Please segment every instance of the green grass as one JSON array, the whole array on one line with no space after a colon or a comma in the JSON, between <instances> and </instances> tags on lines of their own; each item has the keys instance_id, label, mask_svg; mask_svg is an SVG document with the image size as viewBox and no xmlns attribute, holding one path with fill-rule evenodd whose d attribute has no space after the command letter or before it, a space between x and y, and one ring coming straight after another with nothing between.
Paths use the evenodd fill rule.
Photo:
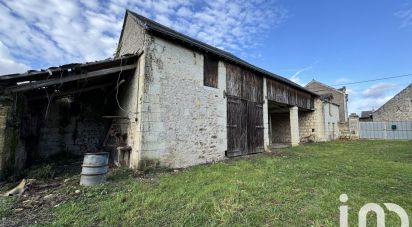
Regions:
<instances>
[{"instance_id":1,"label":"green grass","mask_svg":"<svg viewBox=\"0 0 412 227\"><path fill-rule=\"evenodd\" d=\"M412 142L362 141L354 142L337 142L313 144L282 150L275 155L266 154L237 160L193 167L176 173L172 172L162 174L156 177L139 179L130 171L122 169L112 172L106 184L96 187L82 189L81 196L53 210L55 217L54 224L58 226L65 225L89 226L93 225L128 226L133 225L156 226L160 225L187 226L221 225L274 226L339 226L339 194L346 193L349 197L349 217L351 226L357 226L358 211L365 203L372 202L380 204L391 202L402 206L412 220ZM399 226L400 222L396 215L386 211L387 226Z\"/></svg>"},{"instance_id":2,"label":"green grass","mask_svg":"<svg viewBox=\"0 0 412 227\"><path fill-rule=\"evenodd\" d=\"M11 215L12 213L11 208L12 210L13 206L16 202L16 198L14 197L2 197L4 198L0 198L0 217L5 217Z\"/></svg>"}]
</instances>

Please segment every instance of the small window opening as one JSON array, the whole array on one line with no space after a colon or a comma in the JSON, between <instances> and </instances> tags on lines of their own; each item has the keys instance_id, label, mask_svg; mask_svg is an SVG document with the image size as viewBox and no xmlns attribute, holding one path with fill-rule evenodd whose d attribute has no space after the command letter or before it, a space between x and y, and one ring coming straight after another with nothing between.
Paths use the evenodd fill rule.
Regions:
<instances>
[{"instance_id":1,"label":"small window opening","mask_svg":"<svg viewBox=\"0 0 412 227\"><path fill-rule=\"evenodd\" d=\"M207 55L204 55L204 86L212 87L217 88L218 86L218 60Z\"/></svg>"}]
</instances>

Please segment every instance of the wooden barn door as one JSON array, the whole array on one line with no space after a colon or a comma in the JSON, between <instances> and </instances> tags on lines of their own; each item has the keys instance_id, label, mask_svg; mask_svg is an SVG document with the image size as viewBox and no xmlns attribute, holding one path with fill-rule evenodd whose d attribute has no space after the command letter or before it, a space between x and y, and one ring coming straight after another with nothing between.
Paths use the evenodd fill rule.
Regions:
<instances>
[{"instance_id":1,"label":"wooden barn door","mask_svg":"<svg viewBox=\"0 0 412 227\"><path fill-rule=\"evenodd\" d=\"M262 152L263 150L263 101L263 78L233 65L227 64L227 100L228 144L227 156L231 157Z\"/></svg>"}]
</instances>

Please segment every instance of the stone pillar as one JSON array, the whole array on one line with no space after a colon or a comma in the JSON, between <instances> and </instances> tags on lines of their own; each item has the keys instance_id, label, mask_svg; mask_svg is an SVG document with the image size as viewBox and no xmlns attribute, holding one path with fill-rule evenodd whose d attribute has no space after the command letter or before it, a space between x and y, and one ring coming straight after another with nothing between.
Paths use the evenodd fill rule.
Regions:
<instances>
[{"instance_id":1,"label":"stone pillar","mask_svg":"<svg viewBox=\"0 0 412 227\"><path fill-rule=\"evenodd\" d=\"M295 146L299 145L300 140L299 131L299 126L298 111L298 107L295 106L290 108L290 118L291 144L293 146Z\"/></svg>"},{"instance_id":2,"label":"stone pillar","mask_svg":"<svg viewBox=\"0 0 412 227\"><path fill-rule=\"evenodd\" d=\"M359 117L355 114L351 114L349 117L349 122L348 122L350 134L350 138L353 139L359 139L360 128L359 121Z\"/></svg>"},{"instance_id":3,"label":"stone pillar","mask_svg":"<svg viewBox=\"0 0 412 227\"><path fill-rule=\"evenodd\" d=\"M264 78L263 81L263 102L264 100L263 107L263 117L264 135L264 146L265 150L267 150L269 145L270 145L269 136L269 129L268 106L267 93L267 89L266 78Z\"/></svg>"}]
</instances>

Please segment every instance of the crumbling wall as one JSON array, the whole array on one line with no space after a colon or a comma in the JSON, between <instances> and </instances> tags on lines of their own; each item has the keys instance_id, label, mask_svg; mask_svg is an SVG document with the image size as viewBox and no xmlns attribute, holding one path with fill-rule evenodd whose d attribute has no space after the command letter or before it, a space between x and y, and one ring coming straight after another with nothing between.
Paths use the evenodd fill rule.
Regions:
<instances>
[{"instance_id":1,"label":"crumbling wall","mask_svg":"<svg viewBox=\"0 0 412 227\"><path fill-rule=\"evenodd\" d=\"M357 116L350 116L348 125L351 136L350 138L353 139L359 139L360 128L359 121L359 117Z\"/></svg>"},{"instance_id":2,"label":"crumbling wall","mask_svg":"<svg viewBox=\"0 0 412 227\"><path fill-rule=\"evenodd\" d=\"M226 113L226 100L223 95L226 87L226 71L223 63L219 61L218 76L218 88L207 87L203 85L203 55L199 53L159 38L154 38L147 52L145 72L144 94L142 108L142 131L141 158L142 162L149 160L157 160L162 165L177 168L223 159L227 148Z\"/></svg>"},{"instance_id":3,"label":"crumbling wall","mask_svg":"<svg viewBox=\"0 0 412 227\"><path fill-rule=\"evenodd\" d=\"M340 139L349 140L354 140L359 139L359 129L360 131L359 124L359 117L356 115L350 115L349 118L348 122L340 123L339 124L340 135L339 136Z\"/></svg>"}]
</instances>

